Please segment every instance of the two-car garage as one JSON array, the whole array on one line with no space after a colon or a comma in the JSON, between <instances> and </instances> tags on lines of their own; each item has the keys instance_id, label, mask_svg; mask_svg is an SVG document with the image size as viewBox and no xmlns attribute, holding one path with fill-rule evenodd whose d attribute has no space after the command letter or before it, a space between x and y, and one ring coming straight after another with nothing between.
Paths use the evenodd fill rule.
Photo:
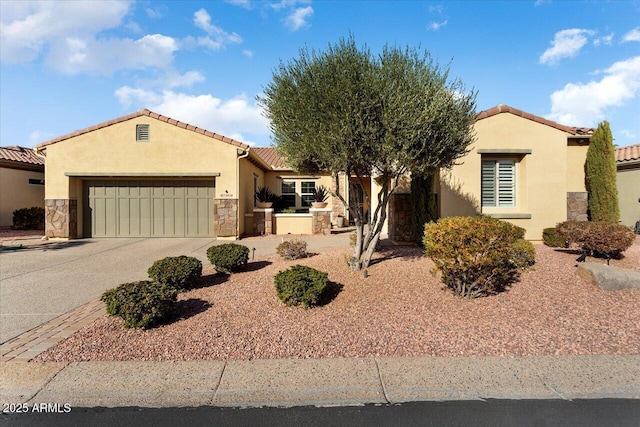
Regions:
<instances>
[{"instance_id":1,"label":"two-car garage","mask_svg":"<svg viewBox=\"0 0 640 427\"><path fill-rule=\"evenodd\" d=\"M193 180L167 179L97 179L83 181L83 237L212 237L214 233L214 209L215 179Z\"/></svg>"}]
</instances>

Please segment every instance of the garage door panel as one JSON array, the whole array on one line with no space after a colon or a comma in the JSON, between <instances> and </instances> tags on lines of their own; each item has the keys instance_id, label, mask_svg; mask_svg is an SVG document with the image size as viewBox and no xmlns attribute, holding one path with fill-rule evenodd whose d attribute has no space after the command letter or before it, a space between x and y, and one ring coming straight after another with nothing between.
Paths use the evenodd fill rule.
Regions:
<instances>
[{"instance_id":1,"label":"garage door panel","mask_svg":"<svg viewBox=\"0 0 640 427\"><path fill-rule=\"evenodd\" d=\"M156 237L213 236L213 201L215 194L214 181L146 180L102 180L100 181L86 181L85 186L85 215L84 224L85 234L95 237Z\"/></svg>"}]
</instances>

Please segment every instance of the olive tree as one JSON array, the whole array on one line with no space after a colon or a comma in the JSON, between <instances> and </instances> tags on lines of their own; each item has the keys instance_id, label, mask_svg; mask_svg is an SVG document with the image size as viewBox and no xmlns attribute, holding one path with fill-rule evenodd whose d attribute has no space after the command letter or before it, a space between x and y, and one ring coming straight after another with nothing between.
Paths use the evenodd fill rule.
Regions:
<instances>
[{"instance_id":1,"label":"olive tree","mask_svg":"<svg viewBox=\"0 0 640 427\"><path fill-rule=\"evenodd\" d=\"M475 92L466 93L460 80L448 81L449 68L443 69L432 60L428 52L417 49L385 46L379 55L373 55L368 47L358 48L352 35L321 51L301 49L298 57L279 65L258 101L269 119L275 146L293 168L304 173L328 172L332 174L337 190L334 194L347 206L356 226L356 244L350 263L352 269L364 269L368 266L386 220L389 200L401 177L410 173L423 174L453 166L456 160L468 152L468 146L473 140L473 124L475 120ZM377 203L367 228L362 212L349 206L339 189L339 173L362 181L372 178L378 183Z\"/></svg>"}]
</instances>

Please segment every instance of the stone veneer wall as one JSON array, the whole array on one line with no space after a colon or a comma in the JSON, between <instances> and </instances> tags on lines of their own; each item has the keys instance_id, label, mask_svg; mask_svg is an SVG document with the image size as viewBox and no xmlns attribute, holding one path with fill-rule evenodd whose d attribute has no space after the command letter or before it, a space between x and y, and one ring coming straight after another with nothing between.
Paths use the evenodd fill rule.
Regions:
<instances>
[{"instance_id":1,"label":"stone veneer wall","mask_svg":"<svg viewBox=\"0 0 640 427\"><path fill-rule=\"evenodd\" d=\"M588 216L587 212L588 210L588 192L567 192L567 220L588 221Z\"/></svg>"},{"instance_id":2,"label":"stone veneer wall","mask_svg":"<svg viewBox=\"0 0 640 427\"><path fill-rule=\"evenodd\" d=\"M331 209L318 209L310 208L310 212L312 215L312 234L318 234L329 235L331 232Z\"/></svg>"},{"instance_id":3,"label":"stone veneer wall","mask_svg":"<svg viewBox=\"0 0 640 427\"><path fill-rule=\"evenodd\" d=\"M411 204L411 194L395 193L391 195L389 203L389 213L388 220L389 240L396 242L411 242L411 236L412 209Z\"/></svg>"},{"instance_id":4,"label":"stone veneer wall","mask_svg":"<svg viewBox=\"0 0 640 427\"><path fill-rule=\"evenodd\" d=\"M45 236L51 238L77 238L77 200L73 199L45 199Z\"/></svg>"},{"instance_id":5,"label":"stone veneer wall","mask_svg":"<svg viewBox=\"0 0 640 427\"><path fill-rule=\"evenodd\" d=\"M214 199L214 232L217 237L229 237L238 236L238 199Z\"/></svg>"},{"instance_id":6,"label":"stone veneer wall","mask_svg":"<svg viewBox=\"0 0 640 427\"><path fill-rule=\"evenodd\" d=\"M337 218L339 214L346 217L347 213L344 205L342 201L336 196L332 196L331 200L332 208L333 218ZM345 180L346 175L342 173L339 174L340 186L340 193L344 199L347 192L345 188L347 184L346 179ZM331 190L334 195L337 190L335 179L336 178L332 178L332 186Z\"/></svg>"},{"instance_id":7,"label":"stone veneer wall","mask_svg":"<svg viewBox=\"0 0 640 427\"><path fill-rule=\"evenodd\" d=\"M274 208L266 208L264 209L254 209L253 213L254 223L253 230L255 235L263 235L267 236L273 234L273 216Z\"/></svg>"}]
</instances>

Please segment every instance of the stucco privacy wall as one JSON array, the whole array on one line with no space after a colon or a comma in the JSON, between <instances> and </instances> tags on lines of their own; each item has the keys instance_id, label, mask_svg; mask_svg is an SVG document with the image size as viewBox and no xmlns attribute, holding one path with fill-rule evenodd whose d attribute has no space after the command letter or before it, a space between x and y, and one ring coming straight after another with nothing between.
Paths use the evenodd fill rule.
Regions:
<instances>
[{"instance_id":1,"label":"stucco privacy wall","mask_svg":"<svg viewBox=\"0 0 640 427\"><path fill-rule=\"evenodd\" d=\"M144 115L93 130L46 146L46 160L45 173L46 189L45 198L59 200L78 199L78 219L83 217L81 198L82 194L82 178L68 176L64 174L105 177L111 174L123 176L154 177L190 177L194 179L215 176L216 198L223 194L226 200L233 200L237 204L236 170L237 166L238 147L226 143L148 116ZM136 128L137 124L150 124L149 141L136 141ZM78 235L83 236L82 221L78 221Z\"/></svg>"},{"instance_id":2,"label":"stucco privacy wall","mask_svg":"<svg viewBox=\"0 0 640 427\"><path fill-rule=\"evenodd\" d=\"M8 227L13 225L13 212L21 208L40 207L44 207L45 190L44 185L39 185L29 184L29 179L43 180L45 176L43 172L14 169L10 168L0 167L0 181L2 185L0 192L0 227Z\"/></svg>"},{"instance_id":3,"label":"stucco privacy wall","mask_svg":"<svg viewBox=\"0 0 640 427\"><path fill-rule=\"evenodd\" d=\"M617 185L621 218L621 223L627 226L634 227L636 222L640 220L640 161L632 165L625 165L624 168L618 163L617 180Z\"/></svg>"}]
</instances>

